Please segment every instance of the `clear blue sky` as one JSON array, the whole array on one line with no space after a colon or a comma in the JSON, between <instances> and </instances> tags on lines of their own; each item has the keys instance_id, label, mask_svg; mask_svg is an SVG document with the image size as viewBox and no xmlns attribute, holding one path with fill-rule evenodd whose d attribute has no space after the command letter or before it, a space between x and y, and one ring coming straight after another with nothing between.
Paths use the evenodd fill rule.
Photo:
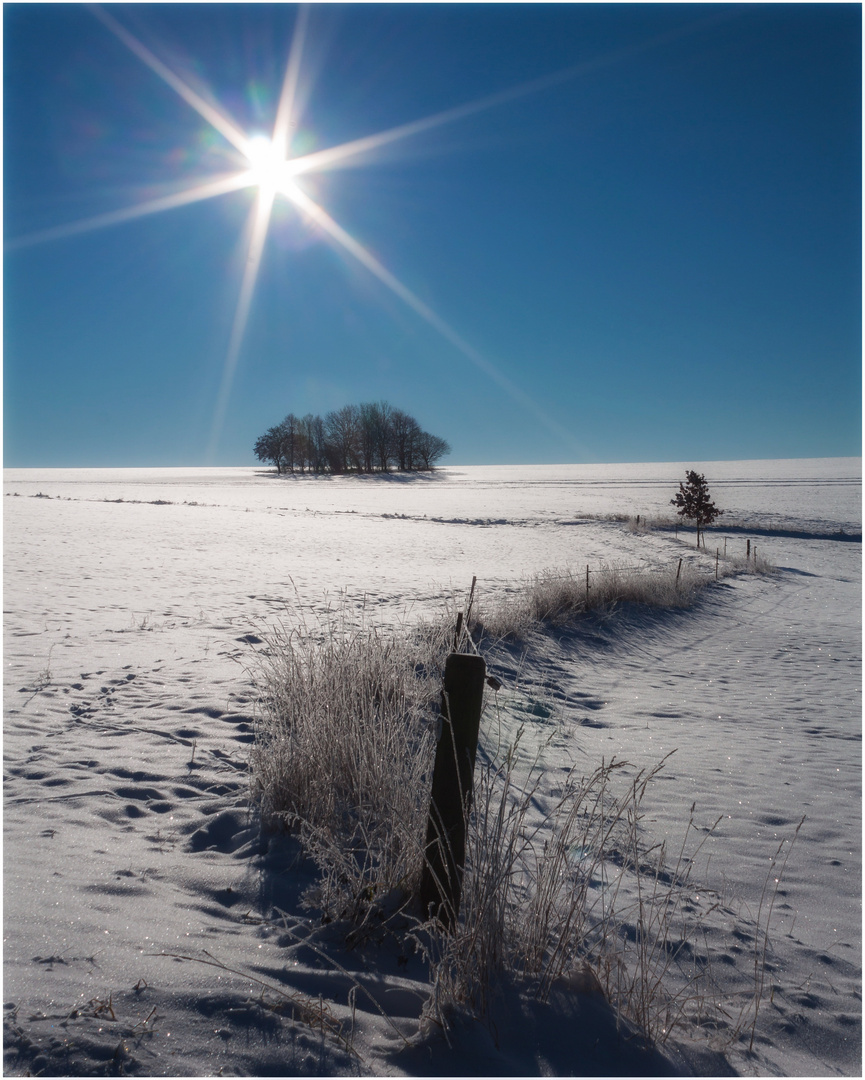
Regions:
<instances>
[{"instance_id":1,"label":"clear blue sky","mask_svg":"<svg viewBox=\"0 0 865 1080\"><path fill-rule=\"evenodd\" d=\"M452 444L451 464L645 461L852 455L861 448L861 13L859 4L688 5L498 4L278 5L4 5L5 119L4 461L7 466L251 464L255 438L287 413L325 413L346 403L387 399ZM288 169L261 165L253 135L272 135L277 118L290 136ZM384 131L392 135L357 148L343 145ZM217 197L197 198L215 180L229 190Z\"/></svg>"}]
</instances>

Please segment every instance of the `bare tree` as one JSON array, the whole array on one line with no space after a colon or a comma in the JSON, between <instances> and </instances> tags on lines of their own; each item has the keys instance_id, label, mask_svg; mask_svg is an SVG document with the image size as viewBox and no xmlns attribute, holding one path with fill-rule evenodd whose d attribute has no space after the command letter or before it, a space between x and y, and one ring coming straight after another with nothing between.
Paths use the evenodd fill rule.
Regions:
<instances>
[{"instance_id":1,"label":"bare tree","mask_svg":"<svg viewBox=\"0 0 865 1080\"><path fill-rule=\"evenodd\" d=\"M359 468L360 463L359 458L360 420L358 407L354 405L347 405L340 409L328 413L324 421L331 471L344 473Z\"/></svg>"},{"instance_id":2,"label":"bare tree","mask_svg":"<svg viewBox=\"0 0 865 1080\"><path fill-rule=\"evenodd\" d=\"M317 423L321 423L320 419L309 412L298 423L300 450L299 454L301 469L307 468L312 472L318 473L322 471L323 455L316 437Z\"/></svg>"},{"instance_id":3,"label":"bare tree","mask_svg":"<svg viewBox=\"0 0 865 1080\"><path fill-rule=\"evenodd\" d=\"M422 431L417 441L417 450L421 463L420 467L426 470L432 469L436 461L450 452L450 446L444 439Z\"/></svg>"},{"instance_id":4,"label":"bare tree","mask_svg":"<svg viewBox=\"0 0 865 1080\"><path fill-rule=\"evenodd\" d=\"M378 469L383 472L388 471L392 455L393 435L393 409L385 400L372 405L372 410L374 429L374 436L375 458Z\"/></svg>"},{"instance_id":5,"label":"bare tree","mask_svg":"<svg viewBox=\"0 0 865 1080\"><path fill-rule=\"evenodd\" d=\"M377 431L378 425L376 404L370 403L362 403L359 408L359 443L358 447L361 471L368 473L373 471L377 444Z\"/></svg>"},{"instance_id":6,"label":"bare tree","mask_svg":"<svg viewBox=\"0 0 865 1080\"><path fill-rule=\"evenodd\" d=\"M295 467L300 461L299 420L292 412L285 417L280 426L282 433L284 470L295 472Z\"/></svg>"},{"instance_id":7,"label":"bare tree","mask_svg":"<svg viewBox=\"0 0 865 1080\"><path fill-rule=\"evenodd\" d=\"M283 435L280 424L269 429L255 442L254 452L259 461L269 461L273 463L279 475L283 470L284 461L283 454Z\"/></svg>"},{"instance_id":8,"label":"bare tree","mask_svg":"<svg viewBox=\"0 0 865 1080\"><path fill-rule=\"evenodd\" d=\"M327 442L324 422L320 415L316 415L312 419L310 430L310 460L313 471L317 473L326 471L329 462L327 448Z\"/></svg>"},{"instance_id":9,"label":"bare tree","mask_svg":"<svg viewBox=\"0 0 865 1080\"><path fill-rule=\"evenodd\" d=\"M392 450L396 467L399 471L410 471L417 468L415 444L421 430L416 420L408 414L399 409L393 409L391 417Z\"/></svg>"}]
</instances>

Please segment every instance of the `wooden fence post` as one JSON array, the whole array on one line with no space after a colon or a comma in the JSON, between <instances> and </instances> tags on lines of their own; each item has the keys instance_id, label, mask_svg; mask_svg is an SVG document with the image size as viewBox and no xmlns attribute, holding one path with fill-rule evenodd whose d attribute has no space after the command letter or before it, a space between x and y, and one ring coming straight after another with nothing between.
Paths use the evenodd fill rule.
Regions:
<instances>
[{"instance_id":1,"label":"wooden fence post","mask_svg":"<svg viewBox=\"0 0 865 1080\"><path fill-rule=\"evenodd\" d=\"M588 563L586 569L586 606L588 609L589 601L589 587L590 589L589 580L589 575L590 571Z\"/></svg>"},{"instance_id":2,"label":"wooden fence post","mask_svg":"<svg viewBox=\"0 0 865 1080\"><path fill-rule=\"evenodd\" d=\"M680 557L678 564L677 572L676 577L676 585L678 588L683 561L684 560Z\"/></svg>"},{"instance_id":3,"label":"wooden fence post","mask_svg":"<svg viewBox=\"0 0 865 1080\"><path fill-rule=\"evenodd\" d=\"M746 559L750 561L751 547L751 543L750 539L747 539L746 544Z\"/></svg>"},{"instance_id":4,"label":"wooden fence post","mask_svg":"<svg viewBox=\"0 0 865 1080\"><path fill-rule=\"evenodd\" d=\"M451 653L446 660L444 683L441 735L436 750L420 897L423 917L434 916L448 929L455 923L459 910L465 853L466 824L472 796L474 770L485 677L485 663L482 657L471 654Z\"/></svg>"}]
</instances>

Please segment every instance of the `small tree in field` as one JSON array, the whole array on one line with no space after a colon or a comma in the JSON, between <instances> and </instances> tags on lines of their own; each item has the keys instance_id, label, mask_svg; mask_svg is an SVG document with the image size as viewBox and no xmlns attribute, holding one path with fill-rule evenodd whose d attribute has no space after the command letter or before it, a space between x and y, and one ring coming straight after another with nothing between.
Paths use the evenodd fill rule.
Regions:
<instances>
[{"instance_id":1,"label":"small tree in field","mask_svg":"<svg viewBox=\"0 0 865 1080\"><path fill-rule=\"evenodd\" d=\"M686 483L679 483L679 490L670 504L679 507L678 514L684 518L695 521L697 531L697 547L700 547L700 538L703 527L715 521L723 512L710 500L708 486L704 476L693 470L686 470Z\"/></svg>"}]
</instances>

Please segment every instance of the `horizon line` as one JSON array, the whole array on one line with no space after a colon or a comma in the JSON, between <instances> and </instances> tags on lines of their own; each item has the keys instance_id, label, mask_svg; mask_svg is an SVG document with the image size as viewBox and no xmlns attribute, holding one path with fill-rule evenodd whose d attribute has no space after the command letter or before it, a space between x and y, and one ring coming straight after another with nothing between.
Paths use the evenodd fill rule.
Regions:
<instances>
[{"instance_id":1,"label":"horizon line","mask_svg":"<svg viewBox=\"0 0 865 1080\"><path fill-rule=\"evenodd\" d=\"M517 461L460 462L439 465L428 470L410 470L416 472L439 472L463 468L539 468L592 467L610 465L647 465L720 464L736 462L803 461L848 460L862 462L861 454L782 455L771 457L699 458L625 459L617 460L521 462ZM151 464L145 463L121 465L90 464L86 465L8 465L3 461L3 471L24 470L124 470L195 469L206 470L229 469L253 469L268 472L273 471L271 467L260 462L233 464ZM333 476L378 475L349 472L345 473L317 473L296 471L281 475L298 476ZM396 474L399 470L394 469L380 475Z\"/></svg>"}]
</instances>

